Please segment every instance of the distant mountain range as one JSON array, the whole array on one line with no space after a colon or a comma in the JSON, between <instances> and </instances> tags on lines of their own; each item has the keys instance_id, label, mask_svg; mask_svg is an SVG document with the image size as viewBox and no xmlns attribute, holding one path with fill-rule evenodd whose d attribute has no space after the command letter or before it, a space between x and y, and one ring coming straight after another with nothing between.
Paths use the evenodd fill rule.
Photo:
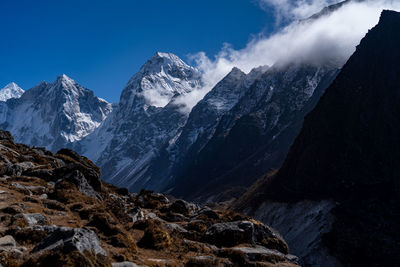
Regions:
<instances>
[{"instance_id":1,"label":"distant mountain range","mask_svg":"<svg viewBox=\"0 0 400 267\"><path fill-rule=\"evenodd\" d=\"M15 137L16 141L43 147L55 151L63 147L73 148L98 164L102 168L103 179L116 185L126 187L131 191L138 191L143 188L166 192L192 200L201 201L221 201L240 196L259 176L280 167L291 145L301 128L304 116L313 109L320 97L336 76L341 66L327 63L322 64L299 62L294 64L278 61L274 66L259 66L247 74L235 68L224 78L188 113L179 99L204 86L202 73L184 62L174 54L158 52L144 64L138 73L133 76L122 91L120 102L113 105L95 96L92 91L82 87L63 74L53 83L42 83L27 91L19 98L0 103L0 127L10 131ZM317 16L325 16L341 6L335 6L324 10ZM12 96L19 97L21 92Z\"/></svg>"}]
</instances>

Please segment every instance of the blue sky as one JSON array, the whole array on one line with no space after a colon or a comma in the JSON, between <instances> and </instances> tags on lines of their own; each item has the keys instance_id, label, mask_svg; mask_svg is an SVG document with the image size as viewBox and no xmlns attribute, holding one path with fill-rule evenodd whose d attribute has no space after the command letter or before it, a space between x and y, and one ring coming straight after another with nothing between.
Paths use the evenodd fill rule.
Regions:
<instances>
[{"instance_id":1,"label":"blue sky","mask_svg":"<svg viewBox=\"0 0 400 267\"><path fill-rule=\"evenodd\" d=\"M112 102L118 101L122 89L128 80L140 67L143 63L157 51L172 52L187 61L187 55L202 51L206 52L209 57L219 52L225 42L232 44L237 49L243 48L254 34L270 31L274 25L272 16L261 10L255 0L112 0L0 0L0 57L2 65L0 75L0 88L13 80L26 90L43 80L52 82L58 76L65 73L82 85L96 92L95 94Z\"/></svg>"}]
</instances>

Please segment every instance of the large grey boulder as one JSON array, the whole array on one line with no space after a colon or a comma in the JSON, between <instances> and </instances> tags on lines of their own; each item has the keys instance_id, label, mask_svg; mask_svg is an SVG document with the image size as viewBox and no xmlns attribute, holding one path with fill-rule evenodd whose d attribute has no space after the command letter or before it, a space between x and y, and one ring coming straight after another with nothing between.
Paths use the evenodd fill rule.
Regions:
<instances>
[{"instance_id":1,"label":"large grey boulder","mask_svg":"<svg viewBox=\"0 0 400 267\"><path fill-rule=\"evenodd\" d=\"M289 252L285 242L275 231L261 223L256 223L249 221L234 221L236 222L218 223L213 225L208 228L205 234L205 241L218 246L231 247L245 243L255 245L262 245L267 247L276 249L284 253Z\"/></svg>"},{"instance_id":2,"label":"large grey boulder","mask_svg":"<svg viewBox=\"0 0 400 267\"><path fill-rule=\"evenodd\" d=\"M55 186L56 190L61 188L60 187L60 182L64 180L68 181L76 185L76 186L80 192L87 196L100 199L99 195L89 183L85 176L82 172L78 170L74 170L73 172L69 173L64 176L64 179L58 181Z\"/></svg>"},{"instance_id":3,"label":"large grey boulder","mask_svg":"<svg viewBox=\"0 0 400 267\"><path fill-rule=\"evenodd\" d=\"M110 264L113 266L111 267L142 267L134 263L130 262L120 262L118 263L114 263Z\"/></svg>"},{"instance_id":4,"label":"large grey boulder","mask_svg":"<svg viewBox=\"0 0 400 267\"><path fill-rule=\"evenodd\" d=\"M194 214L195 212L199 210L199 207L196 205L192 203L187 202L183 200L179 199L172 203L169 208L169 211L185 215L186 216L190 216Z\"/></svg>"},{"instance_id":5,"label":"large grey boulder","mask_svg":"<svg viewBox=\"0 0 400 267\"><path fill-rule=\"evenodd\" d=\"M8 251L12 250L16 248L16 242L14 238L12 236L8 235L1 238L0 239L0 252L4 251Z\"/></svg>"},{"instance_id":6,"label":"large grey boulder","mask_svg":"<svg viewBox=\"0 0 400 267\"><path fill-rule=\"evenodd\" d=\"M32 251L34 253L45 250L55 251L61 249L65 253L73 251L77 251L81 252L87 251L95 254L99 254L107 256L105 250L101 247L100 242L95 232L85 228L69 228L65 227L56 229L51 235L46 238L35 247Z\"/></svg>"},{"instance_id":7,"label":"large grey boulder","mask_svg":"<svg viewBox=\"0 0 400 267\"><path fill-rule=\"evenodd\" d=\"M15 215L15 218L23 218L29 226L41 225L45 225L47 221L46 218L46 217L39 213L26 213L22 214L19 214Z\"/></svg>"},{"instance_id":8,"label":"large grey boulder","mask_svg":"<svg viewBox=\"0 0 400 267\"><path fill-rule=\"evenodd\" d=\"M250 261L254 261L271 258L279 259L281 261L289 261L297 264L298 260L296 256L288 254L284 254L276 250L267 249L267 248L261 246L258 246L254 247L236 247L232 248L232 250L237 251L239 251L245 255Z\"/></svg>"}]
</instances>

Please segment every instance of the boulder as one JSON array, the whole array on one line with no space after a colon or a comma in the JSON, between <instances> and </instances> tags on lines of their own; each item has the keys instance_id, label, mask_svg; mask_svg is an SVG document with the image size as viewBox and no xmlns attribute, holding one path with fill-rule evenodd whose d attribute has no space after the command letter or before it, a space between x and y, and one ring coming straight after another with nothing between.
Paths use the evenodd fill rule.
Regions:
<instances>
[{"instance_id":1,"label":"boulder","mask_svg":"<svg viewBox=\"0 0 400 267\"><path fill-rule=\"evenodd\" d=\"M110 264L113 266L111 267L140 267L140 266L134 263L125 261L125 262L114 263Z\"/></svg>"},{"instance_id":2,"label":"boulder","mask_svg":"<svg viewBox=\"0 0 400 267\"><path fill-rule=\"evenodd\" d=\"M214 219L218 220L220 218L218 214L215 211L208 207L205 207L203 208L195 214L195 217L204 216L210 219Z\"/></svg>"},{"instance_id":3,"label":"boulder","mask_svg":"<svg viewBox=\"0 0 400 267\"><path fill-rule=\"evenodd\" d=\"M100 242L95 232L92 231L86 228L72 228L64 227L57 229L51 234L37 245L31 252L35 253L46 250L55 251L59 249L66 253L73 251L78 251L82 253L86 251L95 254L100 254L107 257L105 250L101 247Z\"/></svg>"},{"instance_id":4,"label":"boulder","mask_svg":"<svg viewBox=\"0 0 400 267\"><path fill-rule=\"evenodd\" d=\"M170 205L169 210L171 212L179 213L184 215L186 216L190 216L199 209L198 206L192 203L189 203L183 200L176 200Z\"/></svg>"},{"instance_id":5,"label":"boulder","mask_svg":"<svg viewBox=\"0 0 400 267\"><path fill-rule=\"evenodd\" d=\"M14 142L14 138L13 137L9 131L6 131L0 130L0 141L4 141L2 140L7 141Z\"/></svg>"},{"instance_id":6,"label":"boulder","mask_svg":"<svg viewBox=\"0 0 400 267\"><path fill-rule=\"evenodd\" d=\"M17 218L23 218L29 226L41 225L45 225L47 221L46 218L46 217L39 213L26 213L22 214L19 214L14 217Z\"/></svg>"},{"instance_id":7,"label":"boulder","mask_svg":"<svg viewBox=\"0 0 400 267\"><path fill-rule=\"evenodd\" d=\"M254 223L250 221L236 221L234 222L220 223L214 224L208 228L205 234L205 241L218 246L232 247L241 244L263 245L268 247L268 244L273 244L273 249L276 249L285 254L289 253L287 245L283 239L270 228L260 223Z\"/></svg>"},{"instance_id":8,"label":"boulder","mask_svg":"<svg viewBox=\"0 0 400 267\"><path fill-rule=\"evenodd\" d=\"M154 209L158 209L163 207L169 203L169 199L164 196L164 195L147 190L141 190L139 194L136 197L136 204L141 207L143 208Z\"/></svg>"},{"instance_id":9,"label":"boulder","mask_svg":"<svg viewBox=\"0 0 400 267\"><path fill-rule=\"evenodd\" d=\"M10 251L16 248L16 242L14 238L12 236L8 235L1 238L0 239L0 252L5 251Z\"/></svg>"},{"instance_id":10,"label":"boulder","mask_svg":"<svg viewBox=\"0 0 400 267\"><path fill-rule=\"evenodd\" d=\"M101 176L100 170L98 167L85 157L81 156L74 151L67 149L61 149L56 153L56 157L60 157L63 161L68 163L66 168L70 170L78 170L83 173L87 180L90 185L97 191L101 191L101 183L100 174Z\"/></svg>"},{"instance_id":11,"label":"boulder","mask_svg":"<svg viewBox=\"0 0 400 267\"><path fill-rule=\"evenodd\" d=\"M12 215L19 214L23 212L24 211L23 208L15 205L11 205L11 206L6 207L0 210L0 212Z\"/></svg>"},{"instance_id":12,"label":"boulder","mask_svg":"<svg viewBox=\"0 0 400 267\"><path fill-rule=\"evenodd\" d=\"M100 199L100 196L88 182L83 174L79 170L75 170L64 174L63 179L59 180L55 185L55 190L62 190L63 185L62 181L67 181L75 185L81 193L90 197L96 198Z\"/></svg>"},{"instance_id":13,"label":"boulder","mask_svg":"<svg viewBox=\"0 0 400 267\"><path fill-rule=\"evenodd\" d=\"M249 261L267 261L271 262L280 261L288 261L296 264L298 263L298 259L296 256L288 254L284 254L275 250L268 249L262 246L258 246L254 247L237 247L231 248L231 250L236 251L238 251L242 253L247 257Z\"/></svg>"}]
</instances>

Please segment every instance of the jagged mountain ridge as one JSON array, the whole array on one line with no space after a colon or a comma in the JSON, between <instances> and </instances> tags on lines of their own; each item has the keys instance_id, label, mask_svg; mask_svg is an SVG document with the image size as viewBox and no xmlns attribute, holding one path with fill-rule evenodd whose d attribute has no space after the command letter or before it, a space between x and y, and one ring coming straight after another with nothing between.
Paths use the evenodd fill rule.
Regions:
<instances>
[{"instance_id":1,"label":"jagged mountain ridge","mask_svg":"<svg viewBox=\"0 0 400 267\"><path fill-rule=\"evenodd\" d=\"M6 102L1 102L0 122L1 128L9 131L13 133L17 141L36 146L45 147L54 151L58 149L83 138L97 128L112 110L111 104L102 99L95 97L93 92L81 86L66 75L62 75L53 83L43 82L27 91L19 99L10 99Z\"/></svg>"},{"instance_id":2,"label":"jagged mountain ridge","mask_svg":"<svg viewBox=\"0 0 400 267\"><path fill-rule=\"evenodd\" d=\"M383 11L378 25L369 31L332 85L327 90L314 110L306 117L303 128L293 145L282 167L276 175L268 175L263 178L238 202L238 206L282 231L294 249L305 261L305 266L387 266L396 265L400 260L396 248L400 240L398 228L400 221L400 209L398 205L400 198L399 176L400 170L395 161L400 157L399 148L400 92L399 64L400 56L400 13L392 11ZM291 215L299 212L298 207L308 216L298 218L297 225L310 225L308 229L304 227L293 227L293 218L281 210L291 210ZM325 211L318 212L318 206L328 206ZM323 231L310 230L320 227ZM309 251L307 244L314 248ZM306 236L314 236L308 241Z\"/></svg>"},{"instance_id":3,"label":"jagged mountain ridge","mask_svg":"<svg viewBox=\"0 0 400 267\"><path fill-rule=\"evenodd\" d=\"M17 83L12 82L8 84L5 87L0 90L0 101L6 101L9 99L13 98L17 98L21 97L24 92L25 91L16 84Z\"/></svg>"}]
</instances>

